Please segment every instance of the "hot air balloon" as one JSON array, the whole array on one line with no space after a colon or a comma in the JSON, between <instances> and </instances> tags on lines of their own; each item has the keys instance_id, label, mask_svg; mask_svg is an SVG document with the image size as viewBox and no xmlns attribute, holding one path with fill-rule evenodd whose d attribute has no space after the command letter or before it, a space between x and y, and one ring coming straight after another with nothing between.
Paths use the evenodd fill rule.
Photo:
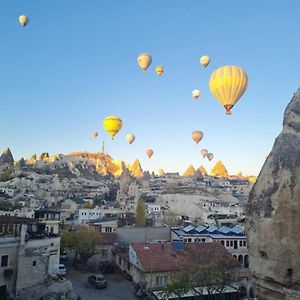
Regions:
<instances>
[{"instance_id":1,"label":"hot air balloon","mask_svg":"<svg viewBox=\"0 0 300 300\"><path fill-rule=\"evenodd\" d=\"M231 110L244 93L247 88L248 82L248 78L246 73L241 67L237 66L230 65L228 66L224 66L219 68L213 72L210 78L209 84L210 90L213 95L221 104L226 109L226 114L231 115Z\"/></svg>"},{"instance_id":2,"label":"hot air balloon","mask_svg":"<svg viewBox=\"0 0 300 300\"><path fill-rule=\"evenodd\" d=\"M95 138L99 137L98 136L98 132L97 131L93 131L95 132L92 132L92 136Z\"/></svg>"},{"instance_id":3,"label":"hot air balloon","mask_svg":"<svg viewBox=\"0 0 300 300\"><path fill-rule=\"evenodd\" d=\"M108 135L112 137L112 138L121 130L122 126L122 120L117 116L109 116L104 119L103 124L104 129L107 131Z\"/></svg>"},{"instance_id":4,"label":"hot air balloon","mask_svg":"<svg viewBox=\"0 0 300 300\"><path fill-rule=\"evenodd\" d=\"M211 161L214 157L213 153L208 153L207 156L208 160Z\"/></svg>"},{"instance_id":5,"label":"hot air balloon","mask_svg":"<svg viewBox=\"0 0 300 300\"><path fill-rule=\"evenodd\" d=\"M150 65L152 61L152 57L148 54L147 53L143 53L138 56L137 61L139 65L142 70L146 71L147 69Z\"/></svg>"},{"instance_id":6,"label":"hot air balloon","mask_svg":"<svg viewBox=\"0 0 300 300\"><path fill-rule=\"evenodd\" d=\"M135 135L133 134L127 134L126 136L126 140L130 143L128 144L132 144L133 143L135 139Z\"/></svg>"},{"instance_id":7,"label":"hot air balloon","mask_svg":"<svg viewBox=\"0 0 300 300\"><path fill-rule=\"evenodd\" d=\"M150 160L151 156L152 158L153 153L154 153L152 149L148 149L146 152L146 154Z\"/></svg>"},{"instance_id":8,"label":"hot air balloon","mask_svg":"<svg viewBox=\"0 0 300 300\"><path fill-rule=\"evenodd\" d=\"M201 151L201 155L203 156L204 159L207 155L208 153L208 150L206 149L202 149Z\"/></svg>"},{"instance_id":9,"label":"hot air balloon","mask_svg":"<svg viewBox=\"0 0 300 300\"><path fill-rule=\"evenodd\" d=\"M210 57L206 55L202 56L201 56L200 60L200 64L204 66L205 67L207 67L210 62Z\"/></svg>"},{"instance_id":10,"label":"hot air balloon","mask_svg":"<svg viewBox=\"0 0 300 300\"><path fill-rule=\"evenodd\" d=\"M200 96L200 90L196 89L192 91L192 95L194 99L195 97L196 101Z\"/></svg>"},{"instance_id":11,"label":"hot air balloon","mask_svg":"<svg viewBox=\"0 0 300 300\"><path fill-rule=\"evenodd\" d=\"M157 66L156 69L156 73L160 76L164 71L164 67L162 66Z\"/></svg>"},{"instance_id":12,"label":"hot air balloon","mask_svg":"<svg viewBox=\"0 0 300 300\"><path fill-rule=\"evenodd\" d=\"M193 131L192 134L192 138L197 144L202 140L203 136L203 132L201 131Z\"/></svg>"},{"instance_id":13,"label":"hot air balloon","mask_svg":"<svg viewBox=\"0 0 300 300\"><path fill-rule=\"evenodd\" d=\"M24 26L28 25L29 21L28 17L26 15L22 15L20 16L19 17L19 23L22 25L20 26L26 27Z\"/></svg>"}]
</instances>

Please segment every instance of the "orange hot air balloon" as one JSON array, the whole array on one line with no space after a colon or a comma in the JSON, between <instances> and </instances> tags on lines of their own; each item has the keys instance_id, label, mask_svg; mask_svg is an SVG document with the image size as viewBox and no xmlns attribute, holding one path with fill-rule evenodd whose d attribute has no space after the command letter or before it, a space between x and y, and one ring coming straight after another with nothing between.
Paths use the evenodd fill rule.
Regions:
<instances>
[{"instance_id":1,"label":"orange hot air balloon","mask_svg":"<svg viewBox=\"0 0 300 300\"><path fill-rule=\"evenodd\" d=\"M150 160L151 156L152 158L153 153L154 153L152 149L148 149L146 152L146 154Z\"/></svg>"},{"instance_id":2,"label":"orange hot air balloon","mask_svg":"<svg viewBox=\"0 0 300 300\"><path fill-rule=\"evenodd\" d=\"M164 67L162 66L157 66L156 69L156 73L160 76L164 71Z\"/></svg>"},{"instance_id":3,"label":"orange hot air balloon","mask_svg":"<svg viewBox=\"0 0 300 300\"><path fill-rule=\"evenodd\" d=\"M192 138L198 145L201 140L202 140L203 136L203 132L201 131L193 131L192 134Z\"/></svg>"},{"instance_id":4,"label":"orange hot air balloon","mask_svg":"<svg viewBox=\"0 0 300 300\"><path fill-rule=\"evenodd\" d=\"M98 133L97 131L93 131L92 134L93 137L96 138L97 138L99 134Z\"/></svg>"},{"instance_id":5,"label":"orange hot air balloon","mask_svg":"<svg viewBox=\"0 0 300 300\"><path fill-rule=\"evenodd\" d=\"M151 55L150 55L146 53L143 53L138 56L137 61L140 67L143 71L146 71L148 67L149 67L152 62L152 58Z\"/></svg>"}]
</instances>

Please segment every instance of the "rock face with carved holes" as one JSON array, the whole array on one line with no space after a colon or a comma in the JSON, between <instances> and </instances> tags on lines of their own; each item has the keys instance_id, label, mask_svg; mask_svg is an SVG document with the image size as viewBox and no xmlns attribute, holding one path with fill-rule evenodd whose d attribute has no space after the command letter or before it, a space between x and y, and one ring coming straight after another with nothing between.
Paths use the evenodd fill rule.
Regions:
<instances>
[{"instance_id":1,"label":"rock face with carved holes","mask_svg":"<svg viewBox=\"0 0 300 300\"><path fill-rule=\"evenodd\" d=\"M250 194L246 210L247 219L246 228L249 243L250 265L256 297L260 300L293 300L300 299L300 89L295 94L285 111L282 131L275 141L273 148L264 165Z\"/></svg>"}]
</instances>

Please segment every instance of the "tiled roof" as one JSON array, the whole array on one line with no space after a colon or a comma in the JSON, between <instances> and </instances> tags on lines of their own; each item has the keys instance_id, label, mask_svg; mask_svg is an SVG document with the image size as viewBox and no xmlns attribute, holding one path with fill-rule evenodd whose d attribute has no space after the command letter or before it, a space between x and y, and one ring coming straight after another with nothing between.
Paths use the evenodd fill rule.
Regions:
<instances>
[{"instance_id":1,"label":"tiled roof","mask_svg":"<svg viewBox=\"0 0 300 300\"><path fill-rule=\"evenodd\" d=\"M168 242L163 244L159 243L134 243L130 245L136 253L141 267L146 272L159 272L176 271L196 265L202 265L211 262L217 262L225 259L230 262L235 266L235 260L220 243L213 242L211 243L201 243L185 244L184 248L184 252L175 252L172 242Z\"/></svg>"}]
</instances>

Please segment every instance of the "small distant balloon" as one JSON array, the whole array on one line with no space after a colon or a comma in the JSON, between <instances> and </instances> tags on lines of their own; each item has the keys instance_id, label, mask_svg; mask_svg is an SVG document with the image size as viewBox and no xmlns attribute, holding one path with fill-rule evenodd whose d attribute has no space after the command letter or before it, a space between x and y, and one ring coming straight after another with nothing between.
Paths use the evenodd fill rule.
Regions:
<instances>
[{"instance_id":1,"label":"small distant balloon","mask_svg":"<svg viewBox=\"0 0 300 300\"><path fill-rule=\"evenodd\" d=\"M148 67L149 67L152 62L152 58L149 54L145 53L143 53L138 56L137 61L139 65L142 70L146 71Z\"/></svg>"},{"instance_id":2,"label":"small distant balloon","mask_svg":"<svg viewBox=\"0 0 300 300\"><path fill-rule=\"evenodd\" d=\"M29 24L29 19L26 15L22 15L20 16L19 17L19 23L22 24L20 25L24 27Z\"/></svg>"},{"instance_id":3,"label":"small distant balloon","mask_svg":"<svg viewBox=\"0 0 300 300\"><path fill-rule=\"evenodd\" d=\"M202 149L201 151L201 155L203 156L204 159L207 155L208 153L208 150L206 149Z\"/></svg>"},{"instance_id":4,"label":"small distant balloon","mask_svg":"<svg viewBox=\"0 0 300 300\"><path fill-rule=\"evenodd\" d=\"M208 160L211 161L214 157L213 153L208 153L207 156Z\"/></svg>"},{"instance_id":5,"label":"small distant balloon","mask_svg":"<svg viewBox=\"0 0 300 300\"><path fill-rule=\"evenodd\" d=\"M130 145L131 144L133 143L135 139L135 135L133 134L128 134L126 135L126 139Z\"/></svg>"},{"instance_id":6,"label":"small distant balloon","mask_svg":"<svg viewBox=\"0 0 300 300\"><path fill-rule=\"evenodd\" d=\"M154 152L152 149L148 149L146 152L146 156L147 155L149 159L151 158Z\"/></svg>"},{"instance_id":7,"label":"small distant balloon","mask_svg":"<svg viewBox=\"0 0 300 300\"><path fill-rule=\"evenodd\" d=\"M156 68L156 72L159 76L163 74L162 73L164 72L164 67L162 66L157 66Z\"/></svg>"},{"instance_id":8,"label":"small distant balloon","mask_svg":"<svg viewBox=\"0 0 300 300\"><path fill-rule=\"evenodd\" d=\"M198 145L201 140L202 140L203 136L203 132L201 131L193 131L192 134L192 138Z\"/></svg>"},{"instance_id":9,"label":"small distant balloon","mask_svg":"<svg viewBox=\"0 0 300 300\"><path fill-rule=\"evenodd\" d=\"M198 89L196 89L192 91L192 95L195 100L197 100L200 96L200 90Z\"/></svg>"},{"instance_id":10,"label":"small distant balloon","mask_svg":"<svg viewBox=\"0 0 300 300\"><path fill-rule=\"evenodd\" d=\"M93 131L92 134L93 137L96 138L97 138L99 134L98 133L97 131Z\"/></svg>"},{"instance_id":11,"label":"small distant balloon","mask_svg":"<svg viewBox=\"0 0 300 300\"><path fill-rule=\"evenodd\" d=\"M200 60L200 64L204 66L205 67L207 67L210 62L210 57L206 55L202 56L201 56Z\"/></svg>"}]
</instances>

